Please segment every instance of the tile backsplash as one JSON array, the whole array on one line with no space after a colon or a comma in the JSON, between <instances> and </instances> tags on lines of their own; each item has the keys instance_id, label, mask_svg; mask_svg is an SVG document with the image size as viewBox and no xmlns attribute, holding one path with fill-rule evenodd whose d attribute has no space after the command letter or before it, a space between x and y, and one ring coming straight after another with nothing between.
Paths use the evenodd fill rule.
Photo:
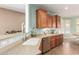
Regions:
<instances>
[{"instance_id":1,"label":"tile backsplash","mask_svg":"<svg viewBox=\"0 0 79 59\"><path fill-rule=\"evenodd\" d=\"M45 28L43 29L36 29L36 34L41 34L48 33L49 34L53 32L54 33L61 33L60 29L50 28Z\"/></svg>"}]
</instances>

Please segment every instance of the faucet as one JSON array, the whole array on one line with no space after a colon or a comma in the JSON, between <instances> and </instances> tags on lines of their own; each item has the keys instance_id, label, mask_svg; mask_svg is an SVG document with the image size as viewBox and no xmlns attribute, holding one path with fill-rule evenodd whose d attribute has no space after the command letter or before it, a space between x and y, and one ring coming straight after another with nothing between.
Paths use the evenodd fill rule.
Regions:
<instances>
[{"instance_id":1,"label":"faucet","mask_svg":"<svg viewBox=\"0 0 79 59\"><path fill-rule=\"evenodd\" d=\"M46 35L45 31L44 34L45 35Z\"/></svg>"},{"instance_id":2,"label":"faucet","mask_svg":"<svg viewBox=\"0 0 79 59\"><path fill-rule=\"evenodd\" d=\"M48 31L47 29L48 33L50 33L49 29Z\"/></svg>"}]
</instances>

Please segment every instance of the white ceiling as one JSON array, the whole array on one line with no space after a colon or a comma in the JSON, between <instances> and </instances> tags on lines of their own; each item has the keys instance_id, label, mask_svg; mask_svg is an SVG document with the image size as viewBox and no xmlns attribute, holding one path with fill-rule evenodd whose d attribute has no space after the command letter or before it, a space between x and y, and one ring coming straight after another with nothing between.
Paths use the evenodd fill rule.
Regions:
<instances>
[{"instance_id":1,"label":"white ceiling","mask_svg":"<svg viewBox=\"0 0 79 59\"><path fill-rule=\"evenodd\" d=\"M0 7L3 8L15 11L23 13L25 13L25 5L23 4L0 4Z\"/></svg>"},{"instance_id":2,"label":"white ceiling","mask_svg":"<svg viewBox=\"0 0 79 59\"><path fill-rule=\"evenodd\" d=\"M47 9L53 13L53 14L57 14L64 17L68 17L75 16L79 16L79 4L40 4L37 6L43 7ZM68 10L65 10L65 7L68 7Z\"/></svg>"}]
</instances>

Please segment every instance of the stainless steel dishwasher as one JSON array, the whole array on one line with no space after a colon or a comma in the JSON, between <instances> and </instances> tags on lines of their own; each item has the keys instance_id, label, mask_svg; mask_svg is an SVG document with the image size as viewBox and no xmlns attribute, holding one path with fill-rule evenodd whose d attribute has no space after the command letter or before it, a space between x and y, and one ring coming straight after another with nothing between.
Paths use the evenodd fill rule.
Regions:
<instances>
[{"instance_id":1,"label":"stainless steel dishwasher","mask_svg":"<svg viewBox=\"0 0 79 59\"><path fill-rule=\"evenodd\" d=\"M42 53L44 53L50 50L50 38L48 37L46 37L42 39Z\"/></svg>"}]
</instances>

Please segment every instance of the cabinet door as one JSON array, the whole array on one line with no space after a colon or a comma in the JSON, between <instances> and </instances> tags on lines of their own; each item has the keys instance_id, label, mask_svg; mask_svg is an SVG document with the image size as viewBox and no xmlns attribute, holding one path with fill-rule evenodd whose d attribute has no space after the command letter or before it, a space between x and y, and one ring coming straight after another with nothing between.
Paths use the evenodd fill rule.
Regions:
<instances>
[{"instance_id":1,"label":"cabinet door","mask_svg":"<svg viewBox=\"0 0 79 59\"><path fill-rule=\"evenodd\" d=\"M63 41L63 34L61 34L60 37L60 43L64 42Z\"/></svg>"},{"instance_id":2,"label":"cabinet door","mask_svg":"<svg viewBox=\"0 0 79 59\"><path fill-rule=\"evenodd\" d=\"M47 26L48 28L52 28L52 16L48 16L47 21Z\"/></svg>"},{"instance_id":3,"label":"cabinet door","mask_svg":"<svg viewBox=\"0 0 79 59\"><path fill-rule=\"evenodd\" d=\"M46 11L42 9L38 9L36 12L36 27L39 28L45 28L47 24L46 25L47 17L47 11Z\"/></svg>"},{"instance_id":4,"label":"cabinet door","mask_svg":"<svg viewBox=\"0 0 79 59\"><path fill-rule=\"evenodd\" d=\"M61 26L60 16L57 16L56 14L56 28L60 28Z\"/></svg>"},{"instance_id":5,"label":"cabinet door","mask_svg":"<svg viewBox=\"0 0 79 59\"><path fill-rule=\"evenodd\" d=\"M57 35L56 39L57 37L57 41L56 45L59 45L60 43L60 35Z\"/></svg>"},{"instance_id":6,"label":"cabinet door","mask_svg":"<svg viewBox=\"0 0 79 59\"><path fill-rule=\"evenodd\" d=\"M43 53L48 51L49 49L50 51L50 39L51 38L47 37L42 39L43 43L42 42L43 46L42 49L43 47L43 49L42 53L43 51Z\"/></svg>"},{"instance_id":7,"label":"cabinet door","mask_svg":"<svg viewBox=\"0 0 79 59\"><path fill-rule=\"evenodd\" d=\"M57 35L56 39L57 37L57 45L61 44L63 41L63 36L61 35Z\"/></svg>"},{"instance_id":8,"label":"cabinet door","mask_svg":"<svg viewBox=\"0 0 79 59\"><path fill-rule=\"evenodd\" d=\"M52 36L50 40L50 48L52 48L56 46L56 37L54 36Z\"/></svg>"},{"instance_id":9,"label":"cabinet door","mask_svg":"<svg viewBox=\"0 0 79 59\"><path fill-rule=\"evenodd\" d=\"M54 16L52 16L52 27L55 28L56 28L56 17Z\"/></svg>"}]
</instances>

